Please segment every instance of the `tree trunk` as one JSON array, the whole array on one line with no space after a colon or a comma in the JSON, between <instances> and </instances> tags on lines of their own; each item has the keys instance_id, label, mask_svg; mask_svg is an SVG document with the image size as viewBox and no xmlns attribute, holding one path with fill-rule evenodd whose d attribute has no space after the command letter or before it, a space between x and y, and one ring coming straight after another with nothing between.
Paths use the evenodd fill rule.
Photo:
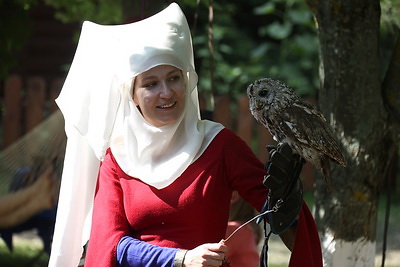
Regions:
<instances>
[{"instance_id":1,"label":"tree trunk","mask_svg":"<svg viewBox=\"0 0 400 267\"><path fill-rule=\"evenodd\" d=\"M390 113L398 127L400 123L400 74L399 76L400 70L400 36L398 36L390 62L388 70L385 77L382 90L384 90L382 94L387 108L390 112Z\"/></svg>"},{"instance_id":2,"label":"tree trunk","mask_svg":"<svg viewBox=\"0 0 400 267\"><path fill-rule=\"evenodd\" d=\"M377 210L380 186L383 181L388 164L389 149L393 143L388 134L387 119L388 115L384 107L381 95L379 57L380 0L327 0L323 1L306 0L316 19L320 44L320 78L319 105L343 145L343 149L348 165L345 169L332 163L332 190L327 189L321 178L317 179L316 202L316 221L321 235L325 266L375 266L376 229L377 223Z\"/></svg>"}]
</instances>

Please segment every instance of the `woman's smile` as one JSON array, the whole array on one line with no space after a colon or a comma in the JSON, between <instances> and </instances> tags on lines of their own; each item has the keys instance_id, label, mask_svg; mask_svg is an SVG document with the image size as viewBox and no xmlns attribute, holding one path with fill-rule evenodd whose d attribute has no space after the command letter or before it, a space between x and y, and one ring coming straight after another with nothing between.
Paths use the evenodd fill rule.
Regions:
<instances>
[{"instance_id":1,"label":"woman's smile","mask_svg":"<svg viewBox=\"0 0 400 267\"><path fill-rule=\"evenodd\" d=\"M145 120L154 126L159 127L174 123L181 117L185 107L185 101L186 85L180 69L170 65L161 65L153 68L138 75L135 80L133 96L133 100L138 107Z\"/></svg>"},{"instance_id":2,"label":"woman's smile","mask_svg":"<svg viewBox=\"0 0 400 267\"><path fill-rule=\"evenodd\" d=\"M158 106L158 108L164 109L168 109L174 107L176 104L176 102L173 102L173 103L161 105L162 106Z\"/></svg>"}]
</instances>

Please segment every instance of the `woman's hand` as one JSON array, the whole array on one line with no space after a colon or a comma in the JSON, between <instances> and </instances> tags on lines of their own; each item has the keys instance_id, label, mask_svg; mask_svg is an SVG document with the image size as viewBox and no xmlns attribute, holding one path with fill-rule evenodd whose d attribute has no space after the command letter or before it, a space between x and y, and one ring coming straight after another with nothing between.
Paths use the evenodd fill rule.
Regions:
<instances>
[{"instance_id":1,"label":"woman's hand","mask_svg":"<svg viewBox=\"0 0 400 267\"><path fill-rule=\"evenodd\" d=\"M184 259L183 266L187 267L204 266L220 266L224 263L225 259L225 255L229 248L222 241L218 243L209 243L201 245L193 249L188 251Z\"/></svg>"}]
</instances>

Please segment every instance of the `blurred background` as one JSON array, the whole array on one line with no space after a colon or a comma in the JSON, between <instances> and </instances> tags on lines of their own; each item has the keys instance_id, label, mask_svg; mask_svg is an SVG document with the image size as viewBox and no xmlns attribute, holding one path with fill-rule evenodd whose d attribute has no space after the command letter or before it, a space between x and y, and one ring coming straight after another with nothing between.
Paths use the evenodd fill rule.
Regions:
<instances>
[{"instance_id":1,"label":"blurred background","mask_svg":"<svg viewBox=\"0 0 400 267\"><path fill-rule=\"evenodd\" d=\"M0 0L0 7L0 176L0 196L17 191L34 183L43 160L50 160L56 172L55 180L59 182L66 139L63 127L63 119L54 101L61 89L74 55L83 21L88 20L101 24L118 24L135 22L150 16L163 9L172 1L120 0ZM221 1L201 0L182 0L177 2L185 13L192 31L195 54L195 63L199 78L198 88L204 117L220 122L226 127L235 131L248 143L263 162L267 160L266 145L275 143L268 132L254 120L249 111L246 90L247 86L255 80L265 77L270 77L283 80L307 101L323 108L327 102L323 82L326 77L321 70L321 61L324 57L324 46L320 43L322 31L327 26L319 23L320 11L315 9L315 1L297 0L277 0L265 1L253 0ZM389 126L385 146L380 148L387 157L377 156L385 163L377 182L372 187L373 194L360 190L359 199L372 198L374 227L367 236L375 236L377 243L377 267L382 263L382 252L387 251L387 266L400 266L400 227L396 224L400 219L400 204L398 130L397 126ZM4 241L0 241L0 266L46 266L56 206L12 228L0 229ZM379 23L376 33L379 42L376 47L379 60L376 75L384 86L394 55L399 55L398 33L400 26L400 0L369 1L364 2L378 3ZM327 195L315 182L317 174L312 166L306 164L301 175L305 191L305 199L311 208L323 194ZM390 119L384 121L385 125L399 125L393 121L399 109L400 83L398 79L382 93ZM287 266L288 253L276 246L277 255L282 253L283 260L271 261L271 266ZM374 119L369 118L376 113L368 108L361 110L361 119L375 125ZM339 172L338 176L348 179L352 175ZM20 175L25 170L33 175ZM357 88L343 88L349 92ZM321 220L319 228L327 224ZM371 130L362 127L361 132ZM337 16L341 16L339 5Z\"/></svg>"}]
</instances>

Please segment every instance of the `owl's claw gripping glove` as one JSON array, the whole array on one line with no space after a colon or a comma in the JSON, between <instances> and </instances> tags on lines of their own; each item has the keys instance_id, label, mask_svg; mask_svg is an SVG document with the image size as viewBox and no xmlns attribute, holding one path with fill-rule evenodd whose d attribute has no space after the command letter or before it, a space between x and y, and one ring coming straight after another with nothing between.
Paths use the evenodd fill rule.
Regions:
<instances>
[{"instance_id":1,"label":"owl's claw gripping glove","mask_svg":"<svg viewBox=\"0 0 400 267\"><path fill-rule=\"evenodd\" d=\"M270 209L271 212L262 217L259 218L258 223L263 219L269 222L272 233L279 234L283 232L293 224L295 223L299 214L303 201L303 190L299 175L305 162L298 154L293 154L290 146L286 143L279 143L277 147L271 146L267 146L269 153L269 161L265 164L265 168L268 173L264 178L263 184L270 189L268 197L261 212L262 213Z\"/></svg>"}]
</instances>

